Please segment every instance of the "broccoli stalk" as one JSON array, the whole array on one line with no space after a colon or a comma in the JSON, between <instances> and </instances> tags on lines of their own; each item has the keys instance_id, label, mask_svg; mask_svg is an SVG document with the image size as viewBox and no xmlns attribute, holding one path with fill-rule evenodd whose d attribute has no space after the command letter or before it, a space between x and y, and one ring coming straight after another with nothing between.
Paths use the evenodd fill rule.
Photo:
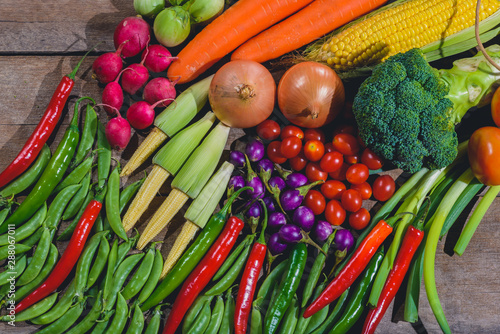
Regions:
<instances>
[{"instance_id":1,"label":"broccoli stalk","mask_svg":"<svg viewBox=\"0 0 500 334\"><path fill-rule=\"evenodd\" d=\"M353 111L358 125L361 138L368 147L403 170L413 173L424 167L431 169L443 168L453 162L457 154L458 139L455 128L469 109L487 104L491 99L494 84L500 77L500 72L484 58L483 54L479 53L473 57L456 60L451 69L434 69L426 61L420 49L413 49L405 53L401 53L391 57L384 62L374 67L372 74L362 83L353 103ZM500 58L500 45L492 45L486 49L489 55L498 62Z\"/></svg>"}]
</instances>

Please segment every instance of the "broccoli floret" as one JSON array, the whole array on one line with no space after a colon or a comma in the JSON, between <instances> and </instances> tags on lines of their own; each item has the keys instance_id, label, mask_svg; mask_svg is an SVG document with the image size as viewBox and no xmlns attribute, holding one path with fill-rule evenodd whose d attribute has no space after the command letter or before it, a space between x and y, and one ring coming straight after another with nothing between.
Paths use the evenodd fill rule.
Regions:
<instances>
[{"instance_id":1,"label":"broccoli floret","mask_svg":"<svg viewBox=\"0 0 500 334\"><path fill-rule=\"evenodd\" d=\"M436 70L427 63L420 49L413 49L405 53L398 54L375 66L371 75L362 84L353 102L353 111L358 125L361 138L368 147L403 170L413 173L424 167L435 169L449 165L456 158L458 141L455 126L461 119L467 110L476 105L490 92L492 84L500 78L499 71L490 66L490 71L483 71L485 59L481 54L454 62L454 68L447 70ZM487 52L495 57L500 54L500 47L492 45Z\"/></svg>"}]
</instances>

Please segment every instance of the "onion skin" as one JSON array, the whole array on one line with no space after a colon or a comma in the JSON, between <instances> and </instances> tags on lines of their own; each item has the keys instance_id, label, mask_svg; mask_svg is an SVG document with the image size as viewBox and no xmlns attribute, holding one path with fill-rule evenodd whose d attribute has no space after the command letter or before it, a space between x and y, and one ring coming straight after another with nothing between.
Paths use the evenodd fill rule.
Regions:
<instances>
[{"instance_id":1,"label":"onion skin","mask_svg":"<svg viewBox=\"0 0 500 334\"><path fill-rule=\"evenodd\" d=\"M341 111L344 105L345 99L345 93L343 84L340 78L333 69L325 65L314 62L303 62L293 66L287 70L280 80L278 87L278 104L280 109L283 114L289 121L298 126L308 128L319 128L331 122Z\"/></svg>"},{"instance_id":2,"label":"onion skin","mask_svg":"<svg viewBox=\"0 0 500 334\"><path fill-rule=\"evenodd\" d=\"M254 61L242 60L236 60L225 64L217 71L212 80L209 91L208 98L213 111L219 120L228 126L239 128L249 128L257 125L269 117L273 111L275 100L276 84L270 72L262 65Z\"/></svg>"}]
</instances>

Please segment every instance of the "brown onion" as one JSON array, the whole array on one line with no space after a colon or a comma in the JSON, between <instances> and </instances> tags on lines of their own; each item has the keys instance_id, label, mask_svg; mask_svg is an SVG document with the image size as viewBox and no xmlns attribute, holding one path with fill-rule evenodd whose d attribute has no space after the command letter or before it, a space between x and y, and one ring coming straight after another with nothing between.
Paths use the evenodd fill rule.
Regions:
<instances>
[{"instance_id":1,"label":"brown onion","mask_svg":"<svg viewBox=\"0 0 500 334\"><path fill-rule=\"evenodd\" d=\"M337 116L344 106L345 98L344 86L341 80L334 70L327 66L316 62L303 62L293 66L287 70L280 80L278 87L278 104L281 111L288 120L294 124L302 127L311 128L317 128L329 123Z\"/></svg>"},{"instance_id":2,"label":"brown onion","mask_svg":"<svg viewBox=\"0 0 500 334\"><path fill-rule=\"evenodd\" d=\"M274 106L276 87L274 80L270 72L262 65L254 61L244 60L237 60L226 63L218 70L212 79L208 95L209 101L213 111L219 120L228 126L240 128L249 128L257 125L269 117L273 110Z\"/></svg>"}]
</instances>

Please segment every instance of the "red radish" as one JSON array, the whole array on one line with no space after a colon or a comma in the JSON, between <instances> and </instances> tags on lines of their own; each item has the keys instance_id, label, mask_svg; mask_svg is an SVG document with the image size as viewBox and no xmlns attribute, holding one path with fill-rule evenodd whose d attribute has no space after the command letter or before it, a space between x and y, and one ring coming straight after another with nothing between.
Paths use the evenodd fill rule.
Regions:
<instances>
[{"instance_id":1,"label":"red radish","mask_svg":"<svg viewBox=\"0 0 500 334\"><path fill-rule=\"evenodd\" d=\"M146 46L150 38L150 26L146 21L139 16L134 16L132 17L127 17L120 22L116 28L113 36L115 49L125 41L128 40L122 51L122 57L132 57L140 53Z\"/></svg>"},{"instance_id":2,"label":"red radish","mask_svg":"<svg viewBox=\"0 0 500 334\"><path fill-rule=\"evenodd\" d=\"M126 68L119 73L115 80L107 84L104 89L102 95L102 102L105 110L109 116L113 116L115 114L115 110L120 110L123 104L124 97L122 88L118 82L121 74L129 68Z\"/></svg>"},{"instance_id":3,"label":"red radish","mask_svg":"<svg viewBox=\"0 0 500 334\"><path fill-rule=\"evenodd\" d=\"M107 106L112 110L114 110L115 117L110 120L106 125L105 130L105 134L108 141L111 147L116 150L120 151L126 148L130 140L131 136L131 127L129 123L126 119L122 117L118 110L110 106Z\"/></svg>"},{"instance_id":4,"label":"red radish","mask_svg":"<svg viewBox=\"0 0 500 334\"><path fill-rule=\"evenodd\" d=\"M144 64L148 70L152 72L156 72L156 73L165 71L173 60L177 59L177 57L172 57L168 49L163 46L158 44L154 44L149 46L143 53L142 57L145 58ZM145 55L147 51L149 54Z\"/></svg>"},{"instance_id":5,"label":"red radish","mask_svg":"<svg viewBox=\"0 0 500 334\"><path fill-rule=\"evenodd\" d=\"M165 100L161 100L152 105L144 101L139 101L132 104L127 111L127 115L126 116L132 127L136 129L141 130L146 128L153 124L155 116L154 108L161 103L166 101Z\"/></svg>"},{"instance_id":6,"label":"red radish","mask_svg":"<svg viewBox=\"0 0 500 334\"><path fill-rule=\"evenodd\" d=\"M141 63L137 64L132 64L127 67L127 69L131 69L131 71L125 72L122 76L122 84L123 90L132 95L133 95L140 89L145 85L149 78L149 72L145 66L144 67L144 62L148 54L148 49L146 49L146 52L142 59Z\"/></svg>"},{"instance_id":7,"label":"red radish","mask_svg":"<svg viewBox=\"0 0 500 334\"><path fill-rule=\"evenodd\" d=\"M119 45L116 51L103 54L96 58L92 66L94 74L93 76L101 83L106 84L114 80L119 74L123 67L123 63L121 55L124 45L129 41L125 41Z\"/></svg>"},{"instance_id":8,"label":"red radish","mask_svg":"<svg viewBox=\"0 0 500 334\"><path fill-rule=\"evenodd\" d=\"M155 78L148 82L144 89L143 94L143 99L150 104L153 104L161 100L166 101L159 105L165 107L169 105L176 96L175 84L168 79L163 77L159 77Z\"/></svg>"}]
</instances>

